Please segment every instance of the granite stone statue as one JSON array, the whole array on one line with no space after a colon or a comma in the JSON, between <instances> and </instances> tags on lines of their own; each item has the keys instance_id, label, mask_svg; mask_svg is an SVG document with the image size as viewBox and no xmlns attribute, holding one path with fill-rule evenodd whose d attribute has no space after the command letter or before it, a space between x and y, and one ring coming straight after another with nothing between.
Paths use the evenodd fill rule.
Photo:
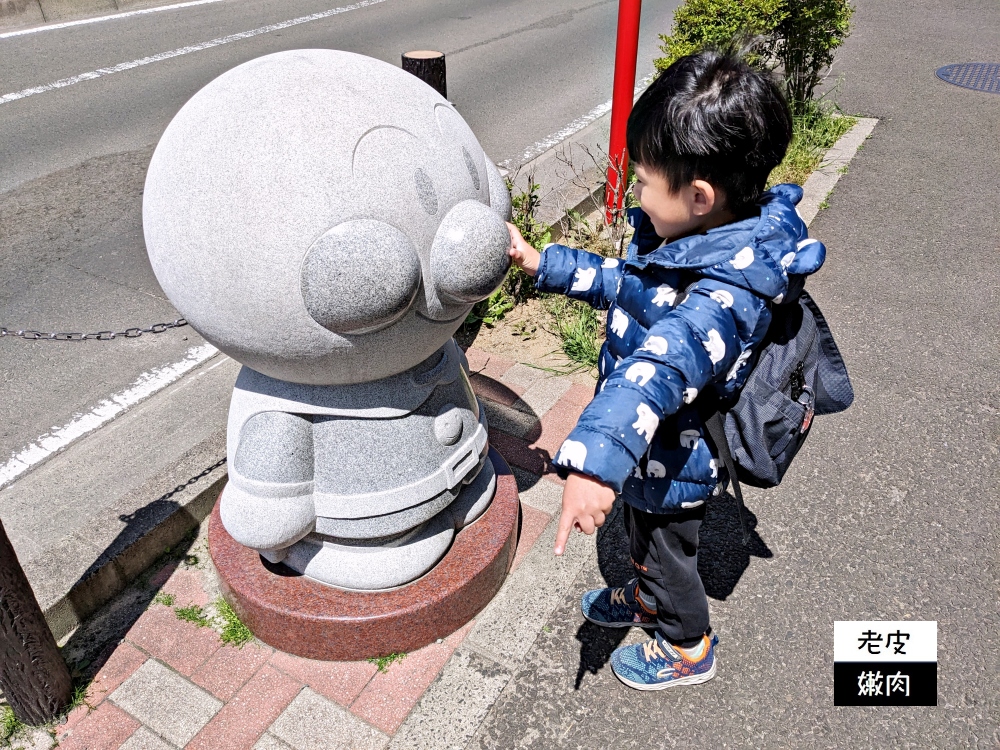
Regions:
<instances>
[{"instance_id":1,"label":"granite stone statue","mask_svg":"<svg viewBox=\"0 0 1000 750\"><path fill-rule=\"evenodd\" d=\"M236 67L208 84L183 106L164 133L152 158L144 191L143 228L153 271L170 300L204 338L244 365L234 388L228 424L229 481L219 502L223 526L236 541L317 581L348 589L375 590L403 585L428 571L447 550L457 530L479 518L493 497L497 477L488 458L485 416L469 384L464 356L451 338L473 305L499 287L508 267L510 197L501 176L455 108L430 87L392 65L359 55L332 50L296 50L265 56Z\"/></svg>"}]
</instances>

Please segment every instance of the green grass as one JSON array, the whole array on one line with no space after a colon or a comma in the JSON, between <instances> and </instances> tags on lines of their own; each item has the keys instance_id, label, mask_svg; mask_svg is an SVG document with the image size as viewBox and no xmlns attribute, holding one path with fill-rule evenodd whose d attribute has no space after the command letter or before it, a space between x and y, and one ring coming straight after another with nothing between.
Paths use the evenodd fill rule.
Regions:
<instances>
[{"instance_id":1,"label":"green grass","mask_svg":"<svg viewBox=\"0 0 1000 750\"><path fill-rule=\"evenodd\" d=\"M173 606L175 601L175 596L172 594L160 592L154 598L154 603L166 606Z\"/></svg>"},{"instance_id":2,"label":"green grass","mask_svg":"<svg viewBox=\"0 0 1000 750\"><path fill-rule=\"evenodd\" d=\"M406 657L406 653L393 653L382 657L371 657L366 660L370 663L375 664L379 672L387 672L390 665Z\"/></svg>"},{"instance_id":3,"label":"green grass","mask_svg":"<svg viewBox=\"0 0 1000 750\"><path fill-rule=\"evenodd\" d=\"M228 603L220 597L215 601L215 607L222 625L221 638L222 642L240 648L252 640L254 636L247 626L242 622Z\"/></svg>"},{"instance_id":4,"label":"green grass","mask_svg":"<svg viewBox=\"0 0 1000 750\"><path fill-rule=\"evenodd\" d=\"M808 177L821 163L824 154L836 141L856 124L856 118L840 115L816 102L804 115L793 117L793 137L785 158L779 166L771 173L768 183L768 187L781 183L793 183L802 185Z\"/></svg>"},{"instance_id":5,"label":"green grass","mask_svg":"<svg viewBox=\"0 0 1000 750\"><path fill-rule=\"evenodd\" d=\"M193 605L186 607L174 607L175 614L178 619L192 623L200 627L210 626L211 622L210 618L205 614L203 608L197 605Z\"/></svg>"},{"instance_id":6,"label":"green grass","mask_svg":"<svg viewBox=\"0 0 1000 750\"><path fill-rule=\"evenodd\" d=\"M566 357L580 366L590 368L597 366L601 343L599 339L600 322L595 310L584 303L560 296L554 296L545 299L547 311L553 316L555 324L555 332L562 341L561 348Z\"/></svg>"}]
</instances>

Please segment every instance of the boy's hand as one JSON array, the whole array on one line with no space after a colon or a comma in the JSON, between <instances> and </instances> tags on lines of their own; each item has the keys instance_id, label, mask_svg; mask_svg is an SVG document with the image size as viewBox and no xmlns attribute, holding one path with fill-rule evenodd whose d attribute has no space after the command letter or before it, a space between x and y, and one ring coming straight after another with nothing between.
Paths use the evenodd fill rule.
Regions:
<instances>
[{"instance_id":1,"label":"boy's hand","mask_svg":"<svg viewBox=\"0 0 1000 750\"><path fill-rule=\"evenodd\" d=\"M562 500L562 509L554 549L555 555L562 555L571 531L574 526L586 534L593 534L596 528L602 526L613 505L615 498L615 491L601 482L586 475L574 473L570 473L567 479Z\"/></svg>"},{"instance_id":2,"label":"boy's hand","mask_svg":"<svg viewBox=\"0 0 1000 750\"><path fill-rule=\"evenodd\" d=\"M507 224L511 237L511 249L508 251L513 263L519 267L530 276L535 276L539 265L540 258L540 254L536 249L526 242L516 226L508 222Z\"/></svg>"}]
</instances>

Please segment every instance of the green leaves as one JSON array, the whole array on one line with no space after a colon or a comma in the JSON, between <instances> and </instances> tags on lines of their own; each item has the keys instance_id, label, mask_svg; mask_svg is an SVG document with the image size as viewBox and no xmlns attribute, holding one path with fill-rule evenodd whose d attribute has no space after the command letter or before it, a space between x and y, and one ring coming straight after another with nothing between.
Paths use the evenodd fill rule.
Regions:
<instances>
[{"instance_id":1,"label":"green leaves","mask_svg":"<svg viewBox=\"0 0 1000 750\"><path fill-rule=\"evenodd\" d=\"M785 89L793 113L802 114L833 59L833 51L843 43L850 31L850 22L854 9L848 0L688 0L674 13L674 26L670 35L661 35L663 57L654 61L657 69L662 71L680 57L710 47L733 52L741 50L748 64L761 68L781 70Z\"/></svg>"}]
</instances>

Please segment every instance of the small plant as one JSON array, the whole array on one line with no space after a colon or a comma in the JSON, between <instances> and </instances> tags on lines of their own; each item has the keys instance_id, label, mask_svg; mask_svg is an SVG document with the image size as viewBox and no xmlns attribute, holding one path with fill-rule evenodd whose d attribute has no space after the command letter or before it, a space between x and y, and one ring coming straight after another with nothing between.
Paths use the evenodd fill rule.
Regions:
<instances>
[{"instance_id":1,"label":"small plant","mask_svg":"<svg viewBox=\"0 0 1000 750\"><path fill-rule=\"evenodd\" d=\"M222 627L220 635L222 642L240 648L252 640L254 636L247 626L242 622L228 603L220 597L215 602L215 608Z\"/></svg>"},{"instance_id":2,"label":"small plant","mask_svg":"<svg viewBox=\"0 0 1000 750\"><path fill-rule=\"evenodd\" d=\"M585 303L558 296L546 298L547 311L553 316L557 334L562 341L562 352L572 361L583 367L591 368L597 366L600 349L599 335L600 323L596 311Z\"/></svg>"},{"instance_id":3,"label":"small plant","mask_svg":"<svg viewBox=\"0 0 1000 750\"><path fill-rule=\"evenodd\" d=\"M544 625L541 630L547 634L552 632L552 628L548 625Z\"/></svg>"},{"instance_id":4,"label":"small plant","mask_svg":"<svg viewBox=\"0 0 1000 750\"><path fill-rule=\"evenodd\" d=\"M12 708L8 705L3 705L0 709L0 741L7 743L16 735L25 729L25 725L16 718Z\"/></svg>"},{"instance_id":5,"label":"small plant","mask_svg":"<svg viewBox=\"0 0 1000 750\"><path fill-rule=\"evenodd\" d=\"M406 657L406 653L392 653L388 655L380 657L371 657L367 659L368 662L376 665L378 671L383 673L388 671L389 666L395 662L399 661Z\"/></svg>"},{"instance_id":6,"label":"small plant","mask_svg":"<svg viewBox=\"0 0 1000 750\"><path fill-rule=\"evenodd\" d=\"M780 165L770 175L768 186L788 182L801 185L820 164L826 151L858 121L854 118L837 114L832 108L820 102L812 102L801 115L793 115L793 136L785 157Z\"/></svg>"},{"instance_id":7,"label":"small plant","mask_svg":"<svg viewBox=\"0 0 1000 750\"><path fill-rule=\"evenodd\" d=\"M174 607L175 614L178 619L192 623L199 627L203 627L211 625L211 620L205 613L202 607L197 605L191 605L187 607Z\"/></svg>"},{"instance_id":8,"label":"small plant","mask_svg":"<svg viewBox=\"0 0 1000 750\"><path fill-rule=\"evenodd\" d=\"M173 606L175 602L175 595L161 592L154 597L154 603L166 606Z\"/></svg>"}]
</instances>

